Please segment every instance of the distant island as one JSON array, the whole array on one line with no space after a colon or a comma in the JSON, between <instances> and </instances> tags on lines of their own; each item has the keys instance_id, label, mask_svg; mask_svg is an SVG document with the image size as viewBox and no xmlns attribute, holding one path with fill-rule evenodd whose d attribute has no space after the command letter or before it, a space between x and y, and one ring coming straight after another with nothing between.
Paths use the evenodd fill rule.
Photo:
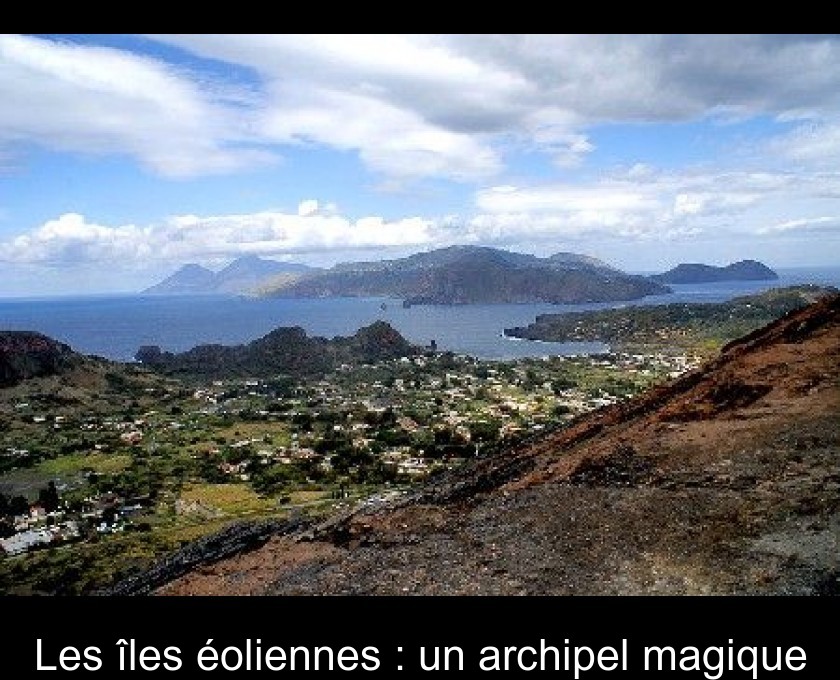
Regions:
<instances>
[{"instance_id":1,"label":"distant island","mask_svg":"<svg viewBox=\"0 0 840 680\"><path fill-rule=\"evenodd\" d=\"M723 266L684 262L666 272L649 276L630 275L588 255L562 252L546 257L481 246L451 246L389 260L340 263L326 270L297 263L283 262L252 256L238 258L217 272L195 263L186 264L164 280L142 291L143 295L247 294L268 297L304 298L349 297L389 297L402 299L405 306L516 303L576 304L590 302L613 302L639 299L646 296L672 292L667 284L693 284L730 281L758 281L779 279L775 271L755 260L744 260Z\"/></svg>"},{"instance_id":2,"label":"distant island","mask_svg":"<svg viewBox=\"0 0 840 680\"><path fill-rule=\"evenodd\" d=\"M653 275L650 278L661 283L670 284L689 284L734 281L761 281L778 279L778 274L762 263L754 260L743 260L721 267L706 264L690 263L683 263L661 274Z\"/></svg>"},{"instance_id":3,"label":"distant island","mask_svg":"<svg viewBox=\"0 0 840 680\"><path fill-rule=\"evenodd\" d=\"M451 246L398 259L369 262L343 263L326 270L310 272L298 277L289 277L276 285L263 288L263 294L274 297L354 297L383 296L403 299L406 306L432 304L451 305L484 303L572 303L618 301L638 299L648 295L667 293L671 289L646 277L630 275L589 256L563 252L545 258L495 248L471 246Z\"/></svg>"},{"instance_id":4,"label":"distant island","mask_svg":"<svg viewBox=\"0 0 840 680\"><path fill-rule=\"evenodd\" d=\"M245 256L237 259L219 271L215 272L203 266L193 263L184 265L164 280L142 291L143 295L169 295L226 293L231 294L249 293L284 276L294 276L313 271L313 268L298 263L282 262L261 258L257 256Z\"/></svg>"}]
</instances>

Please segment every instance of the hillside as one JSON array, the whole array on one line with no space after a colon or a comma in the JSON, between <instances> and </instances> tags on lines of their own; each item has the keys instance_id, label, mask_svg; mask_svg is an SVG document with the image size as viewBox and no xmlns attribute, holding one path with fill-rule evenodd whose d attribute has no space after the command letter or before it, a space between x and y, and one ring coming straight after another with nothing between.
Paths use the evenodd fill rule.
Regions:
<instances>
[{"instance_id":1,"label":"hillside","mask_svg":"<svg viewBox=\"0 0 840 680\"><path fill-rule=\"evenodd\" d=\"M754 260L743 260L721 267L703 264L691 263L683 263L672 269L661 274L651 276L652 279L666 284L689 284L732 281L753 281L775 280L779 277L774 271L762 263Z\"/></svg>"},{"instance_id":2,"label":"hillside","mask_svg":"<svg viewBox=\"0 0 840 680\"><path fill-rule=\"evenodd\" d=\"M547 258L484 247L454 246L394 260L341 264L327 270L280 282L274 287L263 292L268 295L281 297L382 296L402 298L407 305L422 304L528 303L540 302L565 303L638 299L647 295L669 292L667 288L644 277L628 275L587 256L562 252Z\"/></svg>"},{"instance_id":3,"label":"hillside","mask_svg":"<svg viewBox=\"0 0 840 680\"><path fill-rule=\"evenodd\" d=\"M561 428L432 479L416 492L364 504L312 528L278 531L259 548L200 567L158 589L161 594L824 594L840 592L840 478L838 414L840 407L840 296L835 295L790 314L726 346L718 358L698 369L630 400L586 415ZM145 592L178 575L178 562L194 566L203 560L184 552L148 574L125 582L113 592Z\"/></svg>"},{"instance_id":4,"label":"hillside","mask_svg":"<svg viewBox=\"0 0 840 680\"><path fill-rule=\"evenodd\" d=\"M678 303L631 306L623 308L540 315L529 326L506 329L505 335L532 340L565 342L572 341L599 341L609 343L615 348L629 349L642 345L663 350L676 350L696 347L709 342L716 347L754 330L791 311L805 306L826 295L836 293L837 289L808 285L803 285L771 290L752 295L737 297L722 303Z\"/></svg>"},{"instance_id":5,"label":"hillside","mask_svg":"<svg viewBox=\"0 0 840 680\"><path fill-rule=\"evenodd\" d=\"M68 345L58 342L39 333L23 331L0 331L0 388L14 385L29 378L62 374L79 363L79 358Z\"/></svg>"},{"instance_id":6,"label":"hillside","mask_svg":"<svg viewBox=\"0 0 840 680\"><path fill-rule=\"evenodd\" d=\"M146 295L227 294L239 294L252 292L276 277L286 275L297 276L314 270L306 265L263 259L256 256L244 256L235 260L219 271L215 272L197 264L186 264L164 280L142 291Z\"/></svg>"},{"instance_id":7,"label":"hillside","mask_svg":"<svg viewBox=\"0 0 840 680\"><path fill-rule=\"evenodd\" d=\"M136 358L146 367L166 375L191 379L217 379L239 377L267 377L283 374L297 376L322 374L344 363L363 363L411 355L418 351L387 323L379 321L358 331L352 336L329 339L321 337L308 337L304 329L297 327L281 327L246 345L227 346L221 345L201 345L182 353L163 352L158 346L146 346L139 349Z\"/></svg>"}]
</instances>

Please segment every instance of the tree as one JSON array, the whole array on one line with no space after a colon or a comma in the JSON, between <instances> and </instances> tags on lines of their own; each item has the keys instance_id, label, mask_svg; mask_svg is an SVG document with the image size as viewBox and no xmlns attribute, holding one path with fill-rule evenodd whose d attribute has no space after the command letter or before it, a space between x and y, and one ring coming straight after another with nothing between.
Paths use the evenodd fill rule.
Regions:
<instances>
[{"instance_id":1,"label":"tree","mask_svg":"<svg viewBox=\"0 0 840 680\"><path fill-rule=\"evenodd\" d=\"M553 415L557 416L561 416L571 414L572 410L570 406L564 403L558 403L552 408Z\"/></svg>"},{"instance_id":2,"label":"tree","mask_svg":"<svg viewBox=\"0 0 840 680\"><path fill-rule=\"evenodd\" d=\"M18 515L24 515L28 513L29 509L29 504L26 498L22 494L11 498L9 506L10 514L17 516Z\"/></svg>"},{"instance_id":3,"label":"tree","mask_svg":"<svg viewBox=\"0 0 840 680\"><path fill-rule=\"evenodd\" d=\"M499 423L494 421L478 421L470 424L470 431L472 439L477 442L488 443L492 443L498 440L500 427Z\"/></svg>"},{"instance_id":4,"label":"tree","mask_svg":"<svg viewBox=\"0 0 840 680\"><path fill-rule=\"evenodd\" d=\"M54 481L51 480L46 488L39 491L39 504L48 512L53 512L58 509L59 503L59 494Z\"/></svg>"}]
</instances>

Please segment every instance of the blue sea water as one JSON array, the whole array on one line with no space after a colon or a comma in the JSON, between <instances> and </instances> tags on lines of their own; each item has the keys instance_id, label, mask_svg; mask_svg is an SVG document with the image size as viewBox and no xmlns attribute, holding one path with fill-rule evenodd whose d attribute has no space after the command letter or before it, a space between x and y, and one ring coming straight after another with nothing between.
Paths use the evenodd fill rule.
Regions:
<instances>
[{"instance_id":1,"label":"blue sea water","mask_svg":"<svg viewBox=\"0 0 840 680\"><path fill-rule=\"evenodd\" d=\"M573 305L519 304L402 307L401 301L384 298L256 299L232 296L176 296L162 297L122 295L43 299L0 299L0 330L35 330L66 343L79 352L130 362L140 345L158 345L169 351L182 351L203 343L235 344L248 342L280 326L302 326L309 334L325 336L348 335L377 320L387 321L412 342L426 346L434 338L439 348L487 359L509 359L532 356L583 354L604 351L602 343L541 343L504 337L504 328L527 325L539 314L643 304L723 301L735 296L798 283L811 283L840 286L840 267L834 268L778 270L780 280L765 282L735 282L672 286L674 293L623 303L597 303Z\"/></svg>"}]
</instances>

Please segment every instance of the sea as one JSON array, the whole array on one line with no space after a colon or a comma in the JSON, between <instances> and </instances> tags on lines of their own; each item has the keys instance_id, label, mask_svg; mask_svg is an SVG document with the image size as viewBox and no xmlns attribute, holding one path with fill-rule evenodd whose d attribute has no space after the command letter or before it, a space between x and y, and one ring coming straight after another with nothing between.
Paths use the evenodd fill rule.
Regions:
<instances>
[{"instance_id":1,"label":"sea","mask_svg":"<svg viewBox=\"0 0 840 680\"><path fill-rule=\"evenodd\" d=\"M427 346L434 340L439 350L447 350L485 360L508 360L527 357L592 354L608 350L606 345L595 342L554 343L524 340L504 336L504 328L529 325L540 314L676 302L716 302L772 288L807 283L840 287L840 267L822 268L777 269L779 280L672 285L673 293L627 302L560 305L544 304L497 304L403 307L401 300L380 297L307 299L255 298L236 296L166 296L110 295L49 298L0 298L0 330L33 330L67 343L76 351L120 361L132 362L139 346L154 345L177 353L208 342L229 345L249 342L280 326L301 326L308 334L328 337L345 336L378 320L386 321L413 343Z\"/></svg>"}]
</instances>

